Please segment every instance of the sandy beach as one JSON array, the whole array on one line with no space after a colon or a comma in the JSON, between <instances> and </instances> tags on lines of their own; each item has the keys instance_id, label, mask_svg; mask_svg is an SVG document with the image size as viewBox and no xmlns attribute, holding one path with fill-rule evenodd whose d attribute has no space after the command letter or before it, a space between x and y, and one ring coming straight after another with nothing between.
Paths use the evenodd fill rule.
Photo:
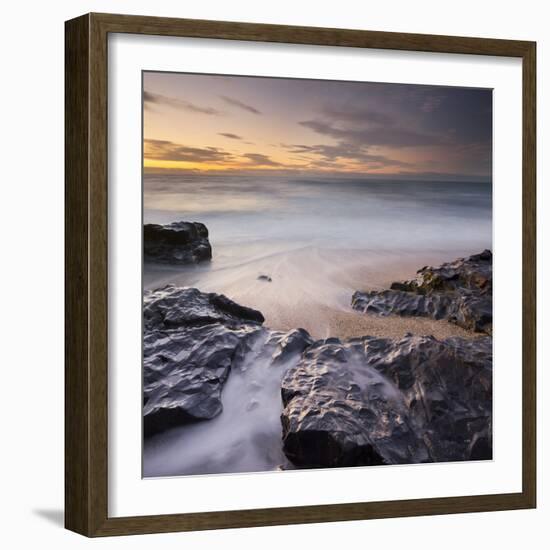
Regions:
<instances>
[{"instance_id":1,"label":"sandy beach","mask_svg":"<svg viewBox=\"0 0 550 550\"><path fill-rule=\"evenodd\" d=\"M260 256L244 265L226 266L223 255L208 266L189 269L145 266L144 289L153 289L169 283L198 288L202 291L222 293L238 303L260 310L265 318L265 326L275 330L287 331L296 328L304 328L316 339L331 337L348 338L367 335L399 339L409 332L416 335L432 335L439 339L455 336L474 339L477 335L448 322L418 317L382 316L375 314L363 314L351 309L351 296L355 290L368 291L388 288L392 282L413 279L417 269L425 265L436 265L449 259L448 254L433 253L420 256L403 254L400 258L369 257L365 252L345 251L319 251L313 248L277 253L266 257ZM257 279L260 274L270 275L271 282Z\"/></svg>"},{"instance_id":2,"label":"sandy beach","mask_svg":"<svg viewBox=\"0 0 550 550\"><path fill-rule=\"evenodd\" d=\"M382 316L374 314L362 314L354 311L346 312L319 306L312 307L308 313L309 319L293 317L292 313L276 314L266 317L265 325L276 330L288 330L293 326L299 326L305 329L316 339L332 336L344 339L366 335L389 338L400 338L409 333L416 335L431 335L439 339L455 336L466 338L475 338L481 335L470 332L444 320L438 321L426 318L412 317L408 318L394 315ZM323 318L324 322L322 329L316 321L319 318Z\"/></svg>"}]
</instances>

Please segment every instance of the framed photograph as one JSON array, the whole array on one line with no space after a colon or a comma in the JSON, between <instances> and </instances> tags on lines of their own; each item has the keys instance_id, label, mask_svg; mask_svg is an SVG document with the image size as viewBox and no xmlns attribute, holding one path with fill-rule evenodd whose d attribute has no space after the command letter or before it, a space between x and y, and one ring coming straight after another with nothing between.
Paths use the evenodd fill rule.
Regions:
<instances>
[{"instance_id":1,"label":"framed photograph","mask_svg":"<svg viewBox=\"0 0 550 550\"><path fill-rule=\"evenodd\" d=\"M66 527L87 537L516 509L536 507L535 220L535 46L534 42L100 14L89 14L66 22Z\"/></svg>"}]
</instances>

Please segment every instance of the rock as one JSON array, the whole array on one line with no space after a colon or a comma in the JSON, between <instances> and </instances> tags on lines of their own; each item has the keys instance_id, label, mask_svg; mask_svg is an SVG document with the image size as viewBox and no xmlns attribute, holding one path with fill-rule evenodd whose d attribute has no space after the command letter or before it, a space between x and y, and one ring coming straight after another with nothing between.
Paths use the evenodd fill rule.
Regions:
<instances>
[{"instance_id":1,"label":"rock","mask_svg":"<svg viewBox=\"0 0 550 550\"><path fill-rule=\"evenodd\" d=\"M283 411L282 416L284 452L292 463L300 467L328 467L491 459L492 369L492 339L487 337L470 340L455 338L439 341L432 337L409 336L397 341L366 336L341 342L335 338L316 342L306 349L298 363L287 371L282 382Z\"/></svg>"},{"instance_id":2,"label":"rock","mask_svg":"<svg viewBox=\"0 0 550 550\"><path fill-rule=\"evenodd\" d=\"M267 282L272 282L272 278L270 276L261 274L263 275L260 275L256 278L259 280Z\"/></svg>"},{"instance_id":3,"label":"rock","mask_svg":"<svg viewBox=\"0 0 550 550\"><path fill-rule=\"evenodd\" d=\"M257 325L245 324L237 328L215 323L201 326L187 326L182 329L164 330L157 330L146 333L144 339L144 358L143 363L144 399L143 420L144 436L147 437L175 426L213 418L222 412L221 393L230 371L234 357L239 346L245 346L248 340L262 329Z\"/></svg>"},{"instance_id":4,"label":"rock","mask_svg":"<svg viewBox=\"0 0 550 550\"><path fill-rule=\"evenodd\" d=\"M171 285L145 294L144 303L144 431L146 437L174 426L215 417L222 411L221 392L227 379L233 360L240 348L246 347L252 339L262 331L263 316L258 311L238 305L224 296L202 293L194 288L181 288Z\"/></svg>"},{"instance_id":5,"label":"rock","mask_svg":"<svg viewBox=\"0 0 550 550\"><path fill-rule=\"evenodd\" d=\"M144 396L143 423L145 438L173 427L214 418L222 412L221 394L231 370L235 368L245 368L256 361L268 361L275 366L297 361L302 351L313 342L307 331L299 330L287 332L271 331L261 327L264 319L259 311L239 305L222 295L203 293L193 288L182 288L170 285L164 288L146 293L144 299L144 357L143 366Z\"/></svg>"},{"instance_id":6,"label":"rock","mask_svg":"<svg viewBox=\"0 0 550 550\"><path fill-rule=\"evenodd\" d=\"M352 308L367 313L377 313L382 315L395 314L403 316L427 316L436 319L445 319L471 331L492 334L492 253L488 249L479 254L444 264L438 268L426 267L419 270L415 279L410 281L392 283L389 290L366 292L356 291L352 298Z\"/></svg>"},{"instance_id":7,"label":"rock","mask_svg":"<svg viewBox=\"0 0 550 550\"><path fill-rule=\"evenodd\" d=\"M492 290L492 254L490 250L484 250L481 254L472 255L468 258L460 258L452 262L446 263L437 268L429 267L424 267L417 272L417 277L413 280L400 284L404 287L397 290L406 290L424 294L433 291L471 290L475 291ZM392 287L401 283L393 283Z\"/></svg>"},{"instance_id":8,"label":"rock","mask_svg":"<svg viewBox=\"0 0 550 550\"><path fill-rule=\"evenodd\" d=\"M197 222L188 222L180 221L165 225L149 224L144 225L143 239L144 261L149 262L175 264L191 264L210 260L212 256L212 251L208 236L208 230L204 224Z\"/></svg>"},{"instance_id":9,"label":"rock","mask_svg":"<svg viewBox=\"0 0 550 550\"><path fill-rule=\"evenodd\" d=\"M275 331L271 332L269 344L275 344L276 348L272 355L273 363L276 364L286 363L290 360L300 356L303 351L313 343L313 340L307 331L301 328L292 330L286 333Z\"/></svg>"},{"instance_id":10,"label":"rock","mask_svg":"<svg viewBox=\"0 0 550 550\"><path fill-rule=\"evenodd\" d=\"M230 326L238 327L243 324L250 323L260 324L264 322L264 317L259 311L240 305L223 295L212 293L204 293L194 288L185 288L168 285L164 287L145 294L143 308L144 322L146 329L170 329L219 323Z\"/></svg>"},{"instance_id":11,"label":"rock","mask_svg":"<svg viewBox=\"0 0 550 550\"><path fill-rule=\"evenodd\" d=\"M232 301L223 295L213 294L208 294L210 303L227 316L232 316L238 319L260 323L264 323L264 317L261 312L238 304Z\"/></svg>"}]
</instances>

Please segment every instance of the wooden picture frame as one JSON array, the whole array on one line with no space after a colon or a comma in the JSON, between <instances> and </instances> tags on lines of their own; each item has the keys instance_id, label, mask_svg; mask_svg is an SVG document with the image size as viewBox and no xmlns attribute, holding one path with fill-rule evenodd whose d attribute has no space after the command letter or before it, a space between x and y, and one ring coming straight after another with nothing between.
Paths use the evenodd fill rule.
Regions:
<instances>
[{"instance_id":1,"label":"wooden picture frame","mask_svg":"<svg viewBox=\"0 0 550 550\"><path fill-rule=\"evenodd\" d=\"M536 142L536 48L535 42L350 30L102 14L88 14L66 22L65 33L66 120L65 149L66 324L65 387L65 527L87 536L103 536L367 519L534 508L536 504ZM333 46L513 57L521 59L523 75L523 325L522 406L523 410L522 491L516 493L294 507L130 517L108 517L108 422L107 399L108 362L107 343L108 308L107 119L107 38L109 33L120 33Z\"/></svg>"}]
</instances>

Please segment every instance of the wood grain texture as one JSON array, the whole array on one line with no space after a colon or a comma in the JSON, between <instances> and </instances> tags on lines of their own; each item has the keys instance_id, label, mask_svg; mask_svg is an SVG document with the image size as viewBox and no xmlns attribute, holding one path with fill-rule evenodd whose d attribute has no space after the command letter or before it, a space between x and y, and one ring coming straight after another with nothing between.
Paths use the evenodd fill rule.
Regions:
<instances>
[{"instance_id":1,"label":"wood grain texture","mask_svg":"<svg viewBox=\"0 0 550 550\"><path fill-rule=\"evenodd\" d=\"M96 531L106 522L108 506L108 306L108 224L107 125L107 35L91 16L89 40L90 46L89 69L90 75L89 106L90 122L89 126L91 153L89 160L89 179L90 201L88 215L91 229L89 241L90 271L89 291L90 303L89 316L90 334L89 376L91 381L89 396L90 456L90 475L92 480L90 522L92 532Z\"/></svg>"},{"instance_id":2,"label":"wood grain texture","mask_svg":"<svg viewBox=\"0 0 550 550\"><path fill-rule=\"evenodd\" d=\"M66 317L65 414L66 528L88 536L99 536L321 522L532 508L536 505L536 326L535 321L536 293L536 193L536 55L534 42L316 28L103 14L89 14L66 22L66 177ZM523 63L523 458L523 489L521 493L297 507L117 518L108 517L108 386L108 234L107 139L107 39L110 32L155 35L338 46L449 53L520 57Z\"/></svg>"},{"instance_id":3,"label":"wood grain texture","mask_svg":"<svg viewBox=\"0 0 550 550\"><path fill-rule=\"evenodd\" d=\"M537 265L536 252L536 46L533 42L523 57L522 67L523 77L523 106L522 171L523 184L522 189L523 240L522 277L523 290L522 349L523 356L522 375L522 391L523 413L522 419L523 441L522 455L523 465L523 492L532 507L536 507L536 471L537 467L536 456L537 449L536 442L536 269Z\"/></svg>"},{"instance_id":4,"label":"wood grain texture","mask_svg":"<svg viewBox=\"0 0 550 550\"><path fill-rule=\"evenodd\" d=\"M66 81L65 98L65 524L67 528L83 533L89 533L90 494L89 415L88 397L90 389L88 373L89 364L88 357L89 332L88 317L89 304L88 295L89 272L88 257L89 226L87 220L89 200L88 187L89 131L88 97L89 77L89 18L84 16L65 24L65 77Z\"/></svg>"},{"instance_id":5,"label":"wood grain texture","mask_svg":"<svg viewBox=\"0 0 550 550\"><path fill-rule=\"evenodd\" d=\"M91 14L95 21L104 27L106 32L208 38L252 41L337 46L447 53L475 54L520 57L529 49L530 42L522 41L434 35L325 28L201 20L105 14Z\"/></svg>"}]
</instances>

